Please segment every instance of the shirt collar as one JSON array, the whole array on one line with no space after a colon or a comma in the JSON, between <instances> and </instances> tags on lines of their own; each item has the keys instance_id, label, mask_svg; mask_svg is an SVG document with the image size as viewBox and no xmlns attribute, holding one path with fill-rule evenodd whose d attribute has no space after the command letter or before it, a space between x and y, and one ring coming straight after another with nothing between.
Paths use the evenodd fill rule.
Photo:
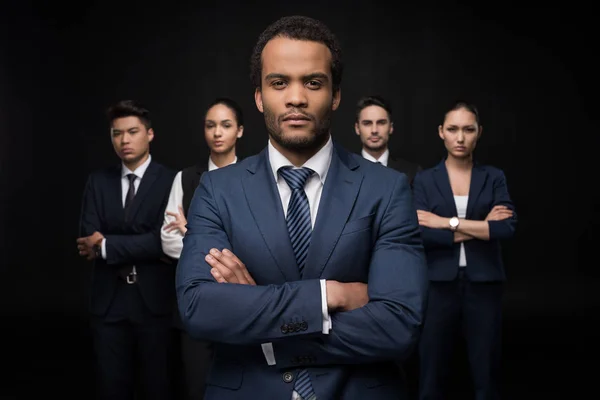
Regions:
<instances>
[{"instance_id":1,"label":"shirt collar","mask_svg":"<svg viewBox=\"0 0 600 400\"><path fill-rule=\"evenodd\" d=\"M142 164L134 171L132 171L122 163L122 170L121 174L122 178L126 177L128 174L133 173L137 177L141 179L145 173L151 161L151 155L149 155L146 161Z\"/></svg>"},{"instance_id":2,"label":"shirt collar","mask_svg":"<svg viewBox=\"0 0 600 400\"><path fill-rule=\"evenodd\" d=\"M377 159L367 152L363 148L361 152L362 156L366 159L373 162L379 162L385 166L389 165L388 164L389 156L389 149L386 149L382 155Z\"/></svg>"},{"instance_id":3,"label":"shirt collar","mask_svg":"<svg viewBox=\"0 0 600 400\"><path fill-rule=\"evenodd\" d=\"M322 184L324 184L332 158L333 148L333 144L331 136L330 136L326 144L314 155L301 166L312 169L318 176ZM293 164L272 145L271 140L268 141L268 154L272 172L276 181L278 180L278 171L281 167L288 166L293 166Z\"/></svg>"},{"instance_id":4,"label":"shirt collar","mask_svg":"<svg viewBox=\"0 0 600 400\"><path fill-rule=\"evenodd\" d=\"M208 166L208 170L211 171L219 168L212 160L212 159L209 155ZM231 164L235 164L237 161L237 155L234 160Z\"/></svg>"}]
</instances>

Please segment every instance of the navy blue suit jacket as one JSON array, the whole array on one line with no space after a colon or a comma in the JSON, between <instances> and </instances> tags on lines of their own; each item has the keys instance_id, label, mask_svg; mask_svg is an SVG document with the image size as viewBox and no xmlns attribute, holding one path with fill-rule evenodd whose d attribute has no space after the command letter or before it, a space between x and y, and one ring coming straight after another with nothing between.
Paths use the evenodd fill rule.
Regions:
<instances>
[{"instance_id":1,"label":"navy blue suit jacket","mask_svg":"<svg viewBox=\"0 0 600 400\"><path fill-rule=\"evenodd\" d=\"M500 240L512 237L515 231L517 219L514 205L508 193L505 175L500 169L490 166L474 164L472 172L466 216L467 220L484 220L493 207L497 205L503 205L514 211L512 217L501 221L489 221L489 241L473 239L464 242L467 265L466 274L469 279L476 282L493 281L506 281L506 276L502 258ZM439 216L451 218L458 215L444 159L439 164L432 168L422 171L417 174L413 183L414 198L417 209L431 212ZM450 281L456 278L459 266L460 243L454 243L454 233L448 229L436 229L421 227L423 241L425 245L430 281Z\"/></svg>"},{"instance_id":2,"label":"navy blue suit jacket","mask_svg":"<svg viewBox=\"0 0 600 400\"><path fill-rule=\"evenodd\" d=\"M167 260L161 246L160 231L175 171L155 162L151 161L141 181L131 206L127 222L122 203L121 164L94 172L89 177L84 191L80 227L80 234L85 237L97 231L105 235L107 259L95 259L92 277L91 302L91 313L100 316L106 315L112 302L118 283L118 269L125 265L135 265L138 273L138 287L147 306L155 314L169 314L173 312L173 305L175 297L174 282L175 265L170 265L161 259Z\"/></svg>"},{"instance_id":3,"label":"navy blue suit jacket","mask_svg":"<svg viewBox=\"0 0 600 400\"><path fill-rule=\"evenodd\" d=\"M323 190L304 272L301 279L290 242L278 189L269 162L267 149L239 163L203 174L188 213L188 228L176 276L178 301L183 323L191 336L216 343L214 363L208 377L207 399L232 399L265 398L291 399L293 384L281 378L285 372L293 372L299 367L307 367L318 399L398 399L401 387L399 371L390 361L406 358L412 351L420 333L428 287L425 258L410 187L405 175L363 159L334 145L333 157ZM332 329L328 335L322 333L321 293L319 279L368 283L369 303L360 309L332 314ZM204 257L212 247L231 249L245 264L258 285L220 284L213 279ZM276 365L268 366L260 345L267 342L273 342Z\"/></svg>"}]
</instances>

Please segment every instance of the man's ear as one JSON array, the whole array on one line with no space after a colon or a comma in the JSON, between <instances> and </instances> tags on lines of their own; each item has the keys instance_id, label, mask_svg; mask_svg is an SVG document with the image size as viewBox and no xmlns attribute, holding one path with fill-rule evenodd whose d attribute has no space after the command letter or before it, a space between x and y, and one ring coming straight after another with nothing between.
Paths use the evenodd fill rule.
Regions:
<instances>
[{"instance_id":1,"label":"man's ear","mask_svg":"<svg viewBox=\"0 0 600 400\"><path fill-rule=\"evenodd\" d=\"M258 86L255 90L255 102L258 110L262 113L264 112L263 104L262 99L262 93L259 87Z\"/></svg>"},{"instance_id":2,"label":"man's ear","mask_svg":"<svg viewBox=\"0 0 600 400\"><path fill-rule=\"evenodd\" d=\"M332 110L336 111L339 106L341 101L341 88L337 88L339 89L333 93L333 95Z\"/></svg>"}]
</instances>

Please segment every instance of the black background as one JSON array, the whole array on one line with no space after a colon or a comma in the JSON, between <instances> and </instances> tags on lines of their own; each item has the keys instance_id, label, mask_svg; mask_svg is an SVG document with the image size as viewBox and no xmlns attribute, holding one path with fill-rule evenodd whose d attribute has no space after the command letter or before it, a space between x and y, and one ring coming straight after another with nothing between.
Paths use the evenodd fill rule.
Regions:
<instances>
[{"instance_id":1,"label":"black background","mask_svg":"<svg viewBox=\"0 0 600 400\"><path fill-rule=\"evenodd\" d=\"M67 2L3 2L0 11L1 248L2 361L9 372L1 377L0 398L32 398L38 393L91 399L93 354L86 320L90 268L77 255L75 244L83 185L91 170L118 161L111 147L104 111L113 102L126 98L141 100L152 112L156 136L152 146L153 159L177 169L206 158L208 150L203 141L202 120L206 104L217 96L231 96L243 106L246 121L244 137L239 141L238 155L244 158L261 150L267 142L262 115L255 108L247 61L258 35L271 22L284 15L303 14L324 20L340 38L345 59L341 106L333 121L333 137L354 152L361 149L353 128L355 103L362 95L379 94L392 100L396 127L390 143L391 152L431 168L445 153L436 131L445 106L450 101L462 97L479 105L484 131L475 155L479 161L503 168L519 217L517 236L503 247L508 274L505 302L504 355L505 398L575 398L583 382L583 364L591 349L586 347L595 318L583 314L598 303L583 295L595 283L597 260L588 261L597 242L598 196L594 194L597 143L591 99L594 83L591 6L559 3L556 7L492 2L470 4L425 2L388 4L362 1L292 3L264 1L254 5L233 1L198 4L111 2ZM466 359L458 357L454 386L460 398L469 398Z\"/></svg>"}]
</instances>

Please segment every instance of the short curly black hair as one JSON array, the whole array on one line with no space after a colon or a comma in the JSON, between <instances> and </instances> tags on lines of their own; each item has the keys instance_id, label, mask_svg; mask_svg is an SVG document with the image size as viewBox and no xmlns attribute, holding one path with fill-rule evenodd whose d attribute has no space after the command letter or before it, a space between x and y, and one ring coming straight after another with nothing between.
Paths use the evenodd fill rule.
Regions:
<instances>
[{"instance_id":1,"label":"short curly black hair","mask_svg":"<svg viewBox=\"0 0 600 400\"><path fill-rule=\"evenodd\" d=\"M262 61L262 53L264 48L269 41L277 36L298 40L312 41L322 43L328 47L332 55L331 69L333 90L338 91L341 84L343 70L342 53L340 45L336 37L331 31L323 22L309 17L301 16L288 16L279 19L270 25L261 33L255 46L250 61L250 77L255 87L260 89L261 85Z\"/></svg>"}]
</instances>

